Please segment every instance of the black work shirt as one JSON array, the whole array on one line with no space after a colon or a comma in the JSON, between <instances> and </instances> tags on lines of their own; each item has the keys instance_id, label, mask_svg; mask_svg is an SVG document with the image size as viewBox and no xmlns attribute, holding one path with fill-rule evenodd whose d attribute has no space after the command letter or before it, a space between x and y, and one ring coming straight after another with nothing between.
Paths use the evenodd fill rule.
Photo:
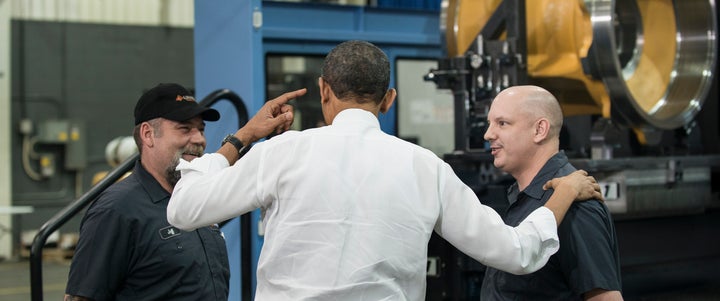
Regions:
<instances>
[{"instance_id":1,"label":"black work shirt","mask_svg":"<svg viewBox=\"0 0 720 301\"><path fill-rule=\"evenodd\" d=\"M71 265L66 294L87 297L97 300L228 300L229 268L225 242L218 227L207 227L188 232L179 230L167 223L166 210L170 195L142 166L138 160L131 175L110 187L100 195L87 211L80 226L80 238Z\"/></svg>"},{"instance_id":2,"label":"black work shirt","mask_svg":"<svg viewBox=\"0 0 720 301\"><path fill-rule=\"evenodd\" d=\"M560 247L559 251L551 257L546 265L534 273L526 275L515 275L490 268L486 270L481 291L481 300L583 300L583 294L595 288L621 291L620 266L615 229L608 209L604 204L594 201L576 202L569 209L558 228ZM517 182L508 189L508 199L511 203L504 218L507 225L516 226L533 211L546 203L552 194L552 190L545 191L542 187L550 179L567 175L576 170L569 162L564 152L559 152L548 161L524 191L519 192Z\"/></svg>"}]
</instances>

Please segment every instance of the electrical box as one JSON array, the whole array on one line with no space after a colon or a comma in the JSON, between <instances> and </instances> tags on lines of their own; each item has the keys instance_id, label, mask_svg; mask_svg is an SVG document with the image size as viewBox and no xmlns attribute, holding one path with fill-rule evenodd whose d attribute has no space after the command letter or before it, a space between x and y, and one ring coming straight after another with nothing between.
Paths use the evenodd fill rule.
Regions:
<instances>
[{"instance_id":1,"label":"electrical box","mask_svg":"<svg viewBox=\"0 0 720 301\"><path fill-rule=\"evenodd\" d=\"M58 144L65 145L64 164L64 168L73 170L84 169L87 165L87 160L85 130L84 122L80 120L47 120L40 123L38 127L38 132L36 138L36 142L42 144Z\"/></svg>"},{"instance_id":2,"label":"electrical box","mask_svg":"<svg viewBox=\"0 0 720 301\"><path fill-rule=\"evenodd\" d=\"M68 126L69 122L66 120L48 120L40 122L38 126L38 132L35 140L39 143L48 144L65 144L69 138L68 130Z\"/></svg>"}]
</instances>

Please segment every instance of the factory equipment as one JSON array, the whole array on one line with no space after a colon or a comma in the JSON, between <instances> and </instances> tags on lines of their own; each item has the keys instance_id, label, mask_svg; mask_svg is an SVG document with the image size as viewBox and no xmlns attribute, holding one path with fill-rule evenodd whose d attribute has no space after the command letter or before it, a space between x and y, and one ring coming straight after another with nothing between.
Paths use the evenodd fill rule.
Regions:
<instances>
[{"instance_id":1,"label":"factory equipment","mask_svg":"<svg viewBox=\"0 0 720 301\"><path fill-rule=\"evenodd\" d=\"M716 20L714 2L707 0L680 1L662 0L609 1L605 0L568 1L522 1L518 0L470 1L444 1L441 22L447 57L439 61L439 68L429 72L425 78L436 83L438 88L453 90L455 105L455 153L447 157L462 168L468 165L483 165L490 176L479 177L485 185L501 176L493 172L482 136L486 126L486 113L493 97L503 89L513 85L534 84L546 88L558 98L566 117L585 115L589 133L575 133L577 151L574 157L577 167L591 170L604 184L609 207L616 213L635 215L659 214L681 210L698 211L710 200L711 190L710 180L711 166L718 165L718 156L686 156L691 152L686 145L669 145L664 139L668 132L680 129L686 140L699 132L695 117L707 100L712 85L716 62ZM660 148L667 149L665 157L643 158L643 154ZM675 199L692 194L691 200L678 203Z\"/></svg>"},{"instance_id":2,"label":"factory equipment","mask_svg":"<svg viewBox=\"0 0 720 301\"><path fill-rule=\"evenodd\" d=\"M675 286L681 287L711 282L720 262L720 246L707 237L715 237L720 227L717 221L718 192L716 187L720 155L707 150L717 147L716 140L703 141L696 117L706 103L717 109L717 81L713 78L717 68L717 16L714 0L639 0L625 1L603 0L503 0L473 1L443 0L440 25L446 56L424 78L435 83L438 89L451 90L454 98L455 149L445 159L465 182L476 190L481 200L502 213L508 202L491 201L505 198L505 189L513 180L496 169L483 138L488 110L493 97L509 86L531 84L544 87L557 97L566 117L560 143L575 166L587 170L598 179L616 224L620 247L624 292L630 295ZM430 245L429 256L434 275L428 277L428 299L471 299L478 298L484 267L435 238ZM653 251L668 247L672 250L654 256ZM717 133L718 128L704 128L708 131Z\"/></svg>"}]
</instances>

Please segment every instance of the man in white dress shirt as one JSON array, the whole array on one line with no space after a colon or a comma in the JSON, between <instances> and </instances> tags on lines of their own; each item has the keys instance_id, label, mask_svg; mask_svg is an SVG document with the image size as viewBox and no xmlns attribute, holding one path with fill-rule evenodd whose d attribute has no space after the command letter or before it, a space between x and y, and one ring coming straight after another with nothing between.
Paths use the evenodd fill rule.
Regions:
<instances>
[{"instance_id":1,"label":"man in white dress shirt","mask_svg":"<svg viewBox=\"0 0 720 301\"><path fill-rule=\"evenodd\" d=\"M246 141L254 141L249 128L240 128L217 152L179 165L182 176L176 186L168 207L168 221L179 228L187 230L222 221L259 208L264 211L265 238L258 264L256 300L425 300L427 246L433 230L461 251L489 266L519 274L532 272L542 267L558 248L556 228L572 201L578 198L601 198L597 182L582 171L548 182L556 191L546 205L539 208L517 227L508 227L494 210L481 204L476 195L456 176L451 167L430 151L382 132L377 115L389 111L397 92L389 88L390 68L387 56L376 46L362 41L348 41L337 46L326 56L319 81L322 110L327 126L301 131L290 131L254 146L242 159L238 160L247 148ZM280 97L275 105L282 106L287 99Z\"/></svg>"}]
</instances>

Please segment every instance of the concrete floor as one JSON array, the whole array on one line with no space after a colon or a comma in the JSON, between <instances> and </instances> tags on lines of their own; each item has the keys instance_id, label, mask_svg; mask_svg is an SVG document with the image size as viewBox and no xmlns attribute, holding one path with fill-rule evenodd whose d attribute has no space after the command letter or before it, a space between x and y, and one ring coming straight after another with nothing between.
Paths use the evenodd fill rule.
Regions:
<instances>
[{"instance_id":1,"label":"concrete floor","mask_svg":"<svg viewBox=\"0 0 720 301\"><path fill-rule=\"evenodd\" d=\"M27 301L31 300L30 274L30 265L28 260L21 260L19 261L6 261L0 262L0 301ZM43 300L63 300L64 292L70 265L70 261L43 262L43 284L44 296Z\"/></svg>"}]
</instances>

